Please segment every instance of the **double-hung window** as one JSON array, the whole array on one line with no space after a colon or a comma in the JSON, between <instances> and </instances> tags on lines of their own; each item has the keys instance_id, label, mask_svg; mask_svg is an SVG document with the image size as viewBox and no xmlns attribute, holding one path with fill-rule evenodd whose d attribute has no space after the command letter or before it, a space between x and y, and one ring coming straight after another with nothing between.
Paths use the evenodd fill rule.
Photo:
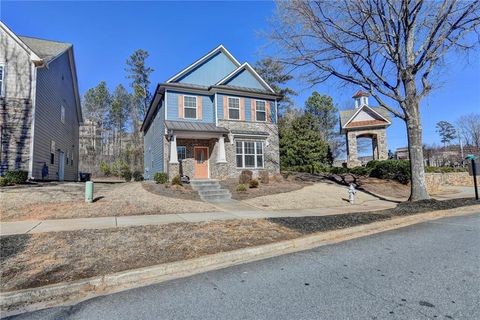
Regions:
<instances>
[{"instance_id":1,"label":"double-hung window","mask_svg":"<svg viewBox=\"0 0 480 320\"><path fill-rule=\"evenodd\" d=\"M0 97L3 97L5 94L4 84L5 72L5 66L4 64L0 64Z\"/></svg>"},{"instance_id":2,"label":"double-hung window","mask_svg":"<svg viewBox=\"0 0 480 320\"><path fill-rule=\"evenodd\" d=\"M240 98L232 97L228 97L228 117L229 119L238 120L240 119Z\"/></svg>"},{"instance_id":3,"label":"double-hung window","mask_svg":"<svg viewBox=\"0 0 480 320\"><path fill-rule=\"evenodd\" d=\"M264 168L264 143L261 141L236 141L236 164L237 168Z\"/></svg>"},{"instance_id":4,"label":"double-hung window","mask_svg":"<svg viewBox=\"0 0 480 320\"><path fill-rule=\"evenodd\" d=\"M196 119L197 117L197 97L195 96L184 96L184 117L187 118L192 119Z\"/></svg>"},{"instance_id":5,"label":"double-hung window","mask_svg":"<svg viewBox=\"0 0 480 320\"><path fill-rule=\"evenodd\" d=\"M177 152L178 160L185 160L186 158L186 147L184 146L177 146Z\"/></svg>"},{"instance_id":6,"label":"double-hung window","mask_svg":"<svg viewBox=\"0 0 480 320\"><path fill-rule=\"evenodd\" d=\"M266 122L266 102L261 100L257 100L255 101L256 111L256 121Z\"/></svg>"}]
</instances>

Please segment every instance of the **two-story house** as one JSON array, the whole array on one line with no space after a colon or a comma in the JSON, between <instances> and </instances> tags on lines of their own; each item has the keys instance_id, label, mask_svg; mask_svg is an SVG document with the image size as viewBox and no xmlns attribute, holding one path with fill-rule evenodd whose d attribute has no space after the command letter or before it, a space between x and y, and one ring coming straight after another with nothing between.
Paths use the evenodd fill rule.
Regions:
<instances>
[{"instance_id":1,"label":"two-story house","mask_svg":"<svg viewBox=\"0 0 480 320\"><path fill-rule=\"evenodd\" d=\"M29 178L35 180L70 180L74 181L78 179L79 144L79 125L82 121L82 117L73 50L73 46L68 43L18 36L0 21L0 166L0 176L9 170L27 170Z\"/></svg>"},{"instance_id":2,"label":"two-story house","mask_svg":"<svg viewBox=\"0 0 480 320\"><path fill-rule=\"evenodd\" d=\"M280 97L257 73L248 63L241 64L226 48L220 45L183 70L157 86L151 104L141 128L144 134L144 157L145 179L152 179L155 172L167 172L170 179L181 172L192 179L221 179L238 176L242 170L248 169L257 174L259 170L267 170L271 174L279 172L279 143L277 123L277 102Z\"/></svg>"}]
</instances>

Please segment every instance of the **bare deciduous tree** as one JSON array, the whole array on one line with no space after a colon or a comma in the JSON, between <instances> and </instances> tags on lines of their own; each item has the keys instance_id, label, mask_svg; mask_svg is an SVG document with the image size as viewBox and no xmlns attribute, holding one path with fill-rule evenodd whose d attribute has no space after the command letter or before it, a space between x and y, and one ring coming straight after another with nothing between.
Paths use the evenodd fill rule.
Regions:
<instances>
[{"instance_id":1,"label":"bare deciduous tree","mask_svg":"<svg viewBox=\"0 0 480 320\"><path fill-rule=\"evenodd\" d=\"M459 133L465 142L466 145L473 145L480 149L480 114L473 113L460 117L457 121L457 125Z\"/></svg>"},{"instance_id":2,"label":"bare deciduous tree","mask_svg":"<svg viewBox=\"0 0 480 320\"><path fill-rule=\"evenodd\" d=\"M474 33L479 31L480 19L479 13L480 1L462 1L450 0L434 1L412 0L380 0L330 1L326 0L308 1L293 0L287 2L277 1L277 16L272 25L272 37L281 48L284 55L284 62L292 65L302 71L303 76L313 85L333 78L362 87L370 92L380 105L405 121L407 130L412 176L410 201L430 198L426 190L422 148L422 129L420 113L420 101L432 90L431 75L441 65L446 54L454 49L469 50L479 43Z\"/></svg>"}]
</instances>

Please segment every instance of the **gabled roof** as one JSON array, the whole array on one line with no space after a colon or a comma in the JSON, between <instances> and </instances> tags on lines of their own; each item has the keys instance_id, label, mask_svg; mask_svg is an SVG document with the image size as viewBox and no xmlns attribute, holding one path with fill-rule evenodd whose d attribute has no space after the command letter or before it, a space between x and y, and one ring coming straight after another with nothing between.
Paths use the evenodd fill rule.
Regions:
<instances>
[{"instance_id":1,"label":"gabled roof","mask_svg":"<svg viewBox=\"0 0 480 320\"><path fill-rule=\"evenodd\" d=\"M361 110L367 109L379 117L380 122L373 120L360 121L352 127L368 126L389 125L391 124L391 120L389 112L385 108L379 107L370 107L365 105L359 108L346 110L340 112L340 120L341 130L345 129ZM376 121L374 122L367 122L369 121Z\"/></svg>"},{"instance_id":2,"label":"gabled roof","mask_svg":"<svg viewBox=\"0 0 480 320\"><path fill-rule=\"evenodd\" d=\"M240 62L222 45L219 45L219 46L212 50L202 57L181 71L173 76L165 82L169 83L173 82L179 79L186 74L202 64L204 62L215 55L220 52L222 52L238 67L240 66Z\"/></svg>"},{"instance_id":3,"label":"gabled roof","mask_svg":"<svg viewBox=\"0 0 480 320\"><path fill-rule=\"evenodd\" d=\"M371 95L369 93L362 90L360 90L356 92L352 97L352 98L356 98L364 96L368 96L367 97Z\"/></svg>"},{"instance_id":4,"label":"gabled roof","mask_svg":"<svg viewBox=\"0 0 480 320\"><path fill-rule=\"evenodd\" d=\"M69 43L41 39L30 37L22 36L17 37L24 43L39 57L47 63L63 53L71 47L73 46Z\"/></svg>"},{"instance_id":5,"label":"gabled roof","mask_svg":"<svg viewBox=\"0 0 480 320\"><path fill-rule=\"evenodd\" d=\"M227 82L236 76L241 72L244 70L246 70L252 74L263 86L271 92L273 93L275 92L252 67L246 62L240 66L235 70L228 75L217 83L214 85L225 85L229 83Z\"/></svg>"}]
</instances>

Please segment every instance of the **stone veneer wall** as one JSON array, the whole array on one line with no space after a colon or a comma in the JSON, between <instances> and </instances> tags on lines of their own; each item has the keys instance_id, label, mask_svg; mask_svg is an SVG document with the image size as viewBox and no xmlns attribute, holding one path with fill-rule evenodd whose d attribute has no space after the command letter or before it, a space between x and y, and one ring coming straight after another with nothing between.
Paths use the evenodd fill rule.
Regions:
<instances>
[{"instance_id":1,"label":"stone veneer wall","mask_svg":"<svg viewBox=\"0 0 480 320\"><path fill-rule=\"evenodd\" d=\"M346 133L347 139L348 156L347 161L347 166L350 168L360 166L362 162L358 158L357 137L364 135L372 135L376 137L378 154L378 160L384 160L388 159L388 152L386 134L386 128L380 128L378 129L354 130L350 130ZM374 158L377 156L375 154Z\"/></svg>"},{"instance_id":2,"label":"stone veneer wall","mask_svg":"<svg viewBox=\"0 0 480 320\"><path fill-rule=\"evenodd\" d=\"M426 183L428 192L436 192L442 189L443 186L473 186L473 177L467 172L453 172L449 173L426 173Z\"/></svg>"},{"instance_id":3,"label":"stone veneer wall","mask_svg":"<svg viewBox=\"0 0 480 320\"><path fill-rule=\"evenodd\" d=\"M1 161L0 166L0 174L4 174L8 170L17 170L17 169L29 171L30 151L31 127L32 117L32 106L30 100L25 99L8 99L0 98L0 128L1 126L0 157Z\"/></svg>"},{"instance_id":4,"label":"stone veneer wall","mask_svg":"<svg viewBox=\"0 0 480 320\"><path fill-rule=\"evenodd\" d=\"M256 122L218 120L218 126L226 128L230 130L238 130L256 132L266 132L270 135L266 137L264 151L264 169L250 169L254 174L254 176L258 176L258 172L264 170L268 170L271 175L276 174L280 172L279 141L278 132L278 128L276 124ZM227 164L217 167L218 171L215 175L219 178L236 177L245 169L236 169L236 155L235 144L227 140L225 143L225 147L227 162Z\"/></svg>"},{"instance_id":5,"label":"stone veneer wall","mask_svg":"<svg viewBox=\"0 0 480 320\"><path fill-rule=\"evenodd\" d=\"M209 162L210 178L215 179L224 179L232 177L238 177L243 169L236 169L236 160L235 143L231 143L226 137L225 142L225 150L227 163L217 163L218 145L217 139L200 139L196 140L179 138L177 141L177 146L186 146L187 154L187 159L182 162L183 173L191 178L194 178L194 167L193 150L194 146L205 146L209 147ZM279 146L278 129L276 124L270 124L253 122L220 120L218 126L226 128L230 130L237 130L257 132L262 131L270 134L266 139L264 151L264 169L252 169L254 176L258 176L258 172L262 170L268 170L270 174L274 175L280 172ZM170 179L179 174L179 164L168 164L170 153L170 144L166 139L164 145L165 151L164 155L168 166L168 175ZM263 138L258 140L264 140Z\"/></svg>"}]
</instances>

